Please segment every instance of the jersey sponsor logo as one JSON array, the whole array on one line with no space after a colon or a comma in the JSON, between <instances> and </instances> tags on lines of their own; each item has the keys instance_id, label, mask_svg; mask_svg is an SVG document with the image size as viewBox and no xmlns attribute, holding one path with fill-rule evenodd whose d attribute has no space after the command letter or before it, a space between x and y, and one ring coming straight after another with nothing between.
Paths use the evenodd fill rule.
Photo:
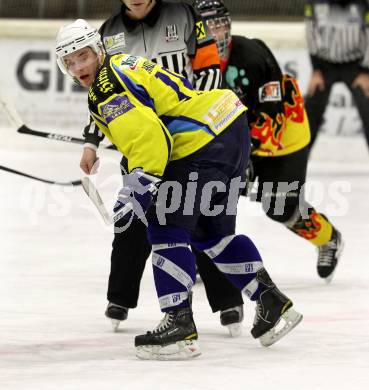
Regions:
<instances>
[{"instance_id":1,"label":"jersey sponsor logo","mask_svg":"<svg viewBox=\"0 0 369 390\"><path fill-rule=\"evenodd\" d=\"M106 93L111 92L114 88L114 84L110 81L108 73L108 69L104 66L100 71L98 75L96 83L96 87L101 91L99 92Z\"/></svg>"},{"instance_id":2,"label":"jersey sponsor logo","mask_svg":"<svg viewBox=\"0 0 369 390\"><path fill-rule=\"evenodd\" d=\"M282 101L280 81L273 81L263 85L263 86L259 88L259 102L263 103L265 102L269 102Z\"/></svg>"},{"instance_id":3,"label":"jersey sponsor logo","mask_svg":"<svg viewBox=\"0 0 369 390\"><path fill-rule=\"evenodd\" d=\"M124 114L133 108L136 107L132 104L127 96L117 96L107 103L102 105L101 108L102 115L105 119L107 123L109 123L116 119L118 117Z\"/></svg>"},{"instance_id":4,"label":"jersey sponsor logo","mask_svg":"<svg viewBox=\"0 0 369 390\"><path fill-rule=\"evenodd\" d=\"M126 46L125 36L124 32L118 34L110 36L107 36L103 38L103 43L106 50L108 54L112 55L123 51Z\"/></svg>"},{"instance_id":5,"label":"jersey sponsor logo","mask_svg":"<svg viewBox=\"0 0 369 390\"><path fill-rule=\"evenodd\" d=\"M154 62L148 61L146 61L142 64L142 68L148 72L150 74L152 73L156 65Z\"/></svg>"},{"instance_id":6,"label":"jersey sponsor logo","mask_svg":"<svg viewBox=\"0 0 369 390\"><path fill-rule=\"evenodd\" d=\"M204 25L202 21L200 21L196 23L196 34L197 40L201 40L206 38L206 34Z\"/></svg>"},{"instance_id":7,"label":"jersey sponsor logo","mask_svg":"<svg viewBox=\"0 0 369 390\"><path fill-rule=\"evenodd\" d=\"M174 25L167 25L166 28L166 40L167 42L171 42L178 41L179 38L178 34L178 30L177 25L173 24Z\"/></svg>"},{"instance_id":8,"label":"jersey sponsor logo","mask_svg":"<svg viewBox=\"0 0 369 390\"><path fill-rule=\"evenodd\" d=\"M244 110L244 106L240 100L236 96L232 91L228 91L219 99L213 105L208 112L204 117L205 120L210 123L213 128L217 131L219 131L228 125L232 120L238 112Z\"/></svg>"},{"instance_id":9,"label":"jersey sponsor logo","mask_svg":"<svg viewBox=\"0 0 369 390\"><path fill-rule=\"evenodd\" d=\"M140 57L136 56L128 56L123 59L121 63L121 67L125 68L129 68L131 70L135 70L139 61Z\"/></svg>"}]
</instances>

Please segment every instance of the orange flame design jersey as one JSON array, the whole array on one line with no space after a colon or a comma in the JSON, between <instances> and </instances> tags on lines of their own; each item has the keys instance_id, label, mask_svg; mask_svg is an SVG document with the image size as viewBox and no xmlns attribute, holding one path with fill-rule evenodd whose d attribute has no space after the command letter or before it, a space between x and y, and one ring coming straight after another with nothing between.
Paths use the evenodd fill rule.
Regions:
<instances>
[{"instance_id":1,"label":"orange flame design jersey","mask_svg":"<svg viewBox=\"0 0 369 390\"><path fill-rule=\"evenodd\" d=\"M290 154L305 147L310 142L310 130L306 113L304 107L304 101L297 82L294 78L288 75L284 75L282 82L282 104L279 104L280 110L275 110L276 103L268 103L263 105L262 109L256 116L257 118L255 122L251 124L251 135L256 141L257 148L253 152L255 155L272 157ZM272 104L272 109L268 109Z\"/></svg>"}]
</instances>

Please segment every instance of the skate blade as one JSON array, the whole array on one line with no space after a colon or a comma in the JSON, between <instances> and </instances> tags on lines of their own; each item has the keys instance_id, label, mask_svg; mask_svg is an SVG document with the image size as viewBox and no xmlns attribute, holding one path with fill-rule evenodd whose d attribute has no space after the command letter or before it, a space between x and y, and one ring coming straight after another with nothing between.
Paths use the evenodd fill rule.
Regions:
<instances>
[{"instance_id":1,"label":"skate blade","mask_svg":"<svg viewBox=\"0 0 369 390\"><path fill-rule=\"evenodd\" d=\"M143 360L188 360L199 356L201 352L197 343L196 340L187 340L185 341L181 341L166 346L150 345L140 346L136 347L136 356Z\"/></svg>"},{"instance_id":2,"label":"skate blade","mask_svg":"<svg viewBox=\"0 0 369 390\"><path fill-rule=\"evenodd\" d=\"M298 313L298 312L291 308L281 316L281 320L284 320L285 324L281 329L277 330L278 324L277 324L270 330L259 338L259 340L262 346L266 347L270 346L278 341L285 336L300 323L303 318L302 314Z\"/></svg>"},{"instance_id":3,"label":"skate blade","mask_svg":"<svg viewBox=\"0 0 369 390\"><path fill-rule=\"evenodd\" d=\"M238 337L242 335L242 323L234 323L227 325L227 326L230 336L234 338Z\"/></svg>"},{"instance_id":4,"label":"skate blade","mask_svg":"<svg viewBox=\"0 0 369 390\"><path fill-rule=\"evenodd\" d=\"M112 328L114 332L117 332L119 328L120 322L121 322L120 320L112 319L111 320Z\"/></svg>"},{"instance_id":5,"label":"skate blade","mask_svg":"<svg viewBox=\"0 0 369 390\"><path fill-rule=\"evenodd\" d=\"M331 274L328 277L324 278L324 280L326 284L330 284L333 279L333 277L336 271L337 267L339 263L339 260L342 254L344 247L344 242L345 241L341 240L340 245L340 247L336 254L337 263L335 268Z\"/></svg>"}]
</instances>

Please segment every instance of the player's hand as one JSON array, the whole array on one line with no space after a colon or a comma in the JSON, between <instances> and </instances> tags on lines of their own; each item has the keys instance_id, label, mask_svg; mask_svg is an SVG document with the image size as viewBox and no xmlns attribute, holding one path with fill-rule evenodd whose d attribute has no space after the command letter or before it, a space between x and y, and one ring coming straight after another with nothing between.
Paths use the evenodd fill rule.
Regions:
<instances>
[{"instance_id":1,"label":"player's hand","mask_svg":"<svg viewBox=\"0 0 369 390\"><path fill-rule=\"evenodd\" d=\"M361 88L366 97L369 98L369 74L365 73L359 73L357 77L354 80L352 84L353 89L358 87Z\"/></svg>"},{"instance_id":2,"label":"player's hand","mask_svg":"<svg viewBox=\"0 0 369 390\"><path fill-rule=\"evenodd\" d=\"M98 164L98 160L97 154L95 150L87 147L85 147L83 151L83 152L80 163L80 167L86 175L87 174L92 174L97 172Z\"/></svg>"},{"instance_id":3,"label":"player's hand","mask_svg":"<svg viewBox=\"0 0 369 390\"><path fill-rule=\"evenodd\" d=\"M321 71L319 70L315 70L312 75L307 90L308 96L313 96L317 90L323 91L325 88L325 83L324 78Z\"/></svg>"}]
</instances>

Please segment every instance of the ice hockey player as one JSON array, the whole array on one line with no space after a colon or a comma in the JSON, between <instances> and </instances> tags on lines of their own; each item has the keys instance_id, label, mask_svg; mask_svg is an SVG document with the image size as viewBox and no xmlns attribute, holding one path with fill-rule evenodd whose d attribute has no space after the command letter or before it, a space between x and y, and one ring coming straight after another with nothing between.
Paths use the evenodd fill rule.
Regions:
<instances>
[{"instance_id":1,"label":"ice hockey player","mask_svg":"<svg viewBox=\"0 0 369 390\"><path fill-rule=\"evenodd\" d=\"M78 20L61 28L57 36L57 62L62 72L71 76L84 87L89 88L88 95L89 111L101 130L128 159L128 172L117 202L123 207L129 203L134 210L126 216L127 224L134 216L148 223L148 237L153 249L153 271L160 308L166 314L156 329L135 337L137 356L143 359L188 359L199 355L198 336L188 299L190 290L195 281L195 258L189 248L190 244L205 252L236 287L258 305L251 334L265 346L269 346L284 336L301 321L302 316L292 308L292 301L279 291L265 270L260 254L249 237L235 234L235 225L239 192L250 153L250 141L246 118L246 108L232 91L218 89L205 92L194 90L188 80L144 58L128 54L106 55L103 51L99 33L83 20ZM276 324L283 319L285 325L277 331Z\"/></svg>"},{"instance_id":2,"label":"ice hockey player","mask_svg":"<svg viewBox=\"0 0 369 390\"><path fill-rule=\"evenodd\" d=\"M121 0L122 4L120 11L105 21L99 30L106 52L111 55L123 52L146 57L170 70L180 74L189 79L195 90L205 90L219 88L221 80L219 58L213 38L205 25L189 4L174 3L158 0ZM147 240L146 227L140 220L134 220L126 230L120 231L121 220L117 222L112 246L110 271L107 294L108 304L105 314L112 322L114 331L118 328L120 321L127 319L129 310L137 306L142 277L147 259L151 251L151 246ZM206 288L208 283L217 285L217 289L208 289L208 300L213 312L220 311L220 323L229 329L231 335L236 336L241 333L243 316L243 300L241 295L205 255L192 248L197 258L201 257L203 262L209 262L205 274L200 274ZM97 149L103 136L93 121L85 128L85 143L81 160L81 167L87 175L97 159ZM123 174L127 171L126 160L124 157L121 163Z\"/></svg>"},{"instance_id":3,"label":"ice hockey player","mask_svg":"<svg viewBox=\"0 0 369 390\"><path fill-rule=\"evenodd\" d=\"M296 79L282 72L272 52L261 40L231 35L231 19L227 9L221 0L196 0L194 6L198 13L203 17L216 40L221 61L221 67L225 87L233 90L248 108L248 120L253 147L251 159L253 168L252 182L258 177L258 187L256 200L261 202L266 215L275 221L283 224L290 230L317 247L318 251L317 272L327 283L331 281L343 248L343 242L340 233L325 216L318 212L304 199L304 190L309 150L310 132L308 120L304 108L304 101L298 86ZM206 264L198 262L198 268L205 268Z\"/></svg>"}]
</instances>

